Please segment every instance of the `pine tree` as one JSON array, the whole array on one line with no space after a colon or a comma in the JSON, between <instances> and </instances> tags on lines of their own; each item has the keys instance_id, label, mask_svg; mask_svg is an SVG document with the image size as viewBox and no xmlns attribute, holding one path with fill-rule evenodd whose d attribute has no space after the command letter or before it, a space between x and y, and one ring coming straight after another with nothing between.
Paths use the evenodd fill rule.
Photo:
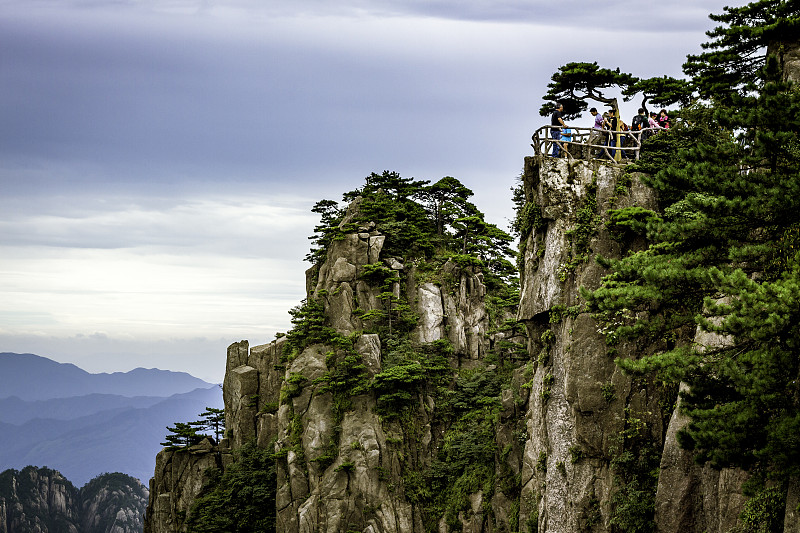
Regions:
<instances>
[{"instance_id":1,"label":"pine tree","mask_svg":"<svg viewBox=\"0 0 800 533\"><path fill-rule=\"evenodd\" d=\"M193 426L196 427L198 431L211 431L216 442L219 442L220 438L225 433L225 413L224 409L221 409L206 407L203 413L198 416L203 417L198 421L189 423Z\"/></svg>"},{"instance_id":2,"label":"pine tree","mask_svg":"<svg viewBox=\"0 0 800 533\"><path fill-rule=\"evenodd\" d=\"M732 89L717 93L712 106L697 104L683 111L686 121L667 133L658 134L658 144L644 148L638 169L647 172L645 179L659 193L661 212L627 209L614 213L614 231L645 233L651 246L619 261L603 261L612 271L598 291L586 295L597 315L610 326L608 340L613 343L626 338L663 342L663 351L640 359L617 361L628 372L653 373L660 379L685 382L689 387L682 404L691 421L678 437L684 447L695 450L697 459L717 467L736 466L781 482L800 473L800 248L800 91L785 79L780 54L754 55L759 47L772 44L776 28L797 28L800 12L796 2L758 1L711 18L726 24L710 32L712 52L690 57L685 70L704 97L723 85L732 83ZM696 326L724 341L707 347L675 342L677 331L691 337Z\"/></svg>"},{"instance_id":3,"label":"pine tree","mask_svg":"<svg viewBox=\"0 0 800 533\"><path fill-rule=\"evenodd\" d=\"M724 13L709 15L712 20L721 24L706 34L712 39L702 45L706 52L696 55L688 55L683 71L691 77L702 98L712 99L728 105L731 97L752 92L764 81L760 73L768 55L774 55L782 69L784 60L783 52L786 45L796 47L800 38L800 7L796 0L758 0L741 7L724 7Z\"/></svg>"},{"instance_id":4,"label":"pine tree","mask_svg":"<svg viewBox=\"0 0 800 533\"><path fill-rule=\"evenodd\" d=\"M395 256L410 259L429 259L436 255L470 254L487 268L488 283L515 283L513 264L508 260L516 255L509 245L513 239L507 232L484 220L484 216L477 206L468 200L475 193L453 177L447 176L432 184L428 181L402 177L395 172L385 171L381 174L373 173L366 177L365 185L343 195L343 202L353 202L356 198L360 198L355 214L345 221L345 213L336 202L325 200L318 202L311 211L321 214L321 221L311 239L320 248L313 248L306 259L316 263L322 261L328 245L345 233L355 231L359 224L374 223L378 231L387 237L382 253L386 256ZM348 222L340 228L343 221Z\"/></svg>"},{"instance_id":5,"label":"pine tree","mask_svg":"<svg viewBox=\"0 0 800 533\"><path fill-rule=\"evenodd\" d=\"M319 214L321 218L320 223L314 229L315 234L309 237L313 246L305 260L314 263L324 260L324 253L332 241L336 227L341 220L344 214L336 201L324 199L316 203L310 211Z\"/></svg>"},{"instance_id":6,"label":"pine tree","mask_svg":"<svg viewBox=\"0 0 800 533\"><path fill-rule=\"evenodd\" d=\"M197 427L192 423L177 422L173 427L167 426L166 428L170 433L166 435L165 440L161 445L172 449L188 448L201 442L204 436L198 433Z\"/></svg>"},{"instance_id":7,"label":"pine tree","mask_svg":"<svg viewBox=\"0 0 800 533\"><path fill-rule=\"evenodd\" d=\"M685 79L680 79L668 76L638 79L634 82L622 88L622 93L627 99L631 99L637 94L642 94L642 98L641 107L647 110L647 103L649 102L657 106L666 107L679 103L683 106L687 106L693 101L693 89L691 84Z\"/></svg>"},{"instance_id":8,"label":"pine tree","mask_svg":"<svg viewBox=\"0 0 800 533\"><path fill-rule=\"evenodd\" d=\"M447 176L424 188L421 193L422 200L427 205L428 209L436 223L437 235L442 236L447 226L451 226L454 220L462 216L466 216L475 212L477 208L466 200L474 195L473 191L463 185L460 181L453 177Z\"/></svg>"},{"instance_id":9,"label":"pine tree","mask_svg":"<svg viewBox=\"0 0 800 533\"><path fill-rule=\"evenodd\" d=\"M600 102L612 107L619 117L619 109L618 100L614 97L608 96L602 91L612 88L626 88L634 84L638 80L630 74L621 72L619 68L613 70L601 67L595 62L571 62L559 68L548 85L548 91L544 96L545 103L540 110L540 116L546 116L552 113L560 102L564 105L564 117L570 119L579 117L588 107L587 100L592 100Z\"/></svg>"}]
</instances>

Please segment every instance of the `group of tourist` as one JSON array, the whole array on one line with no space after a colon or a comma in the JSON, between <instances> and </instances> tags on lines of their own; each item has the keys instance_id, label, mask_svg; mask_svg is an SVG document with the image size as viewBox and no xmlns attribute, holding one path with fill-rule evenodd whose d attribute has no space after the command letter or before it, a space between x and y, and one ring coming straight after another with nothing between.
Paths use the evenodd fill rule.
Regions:
<instances>
[{"instance_id":1,"label":"group of tourist","mask_svg":"<svg viewBox=\"0 0 800 533\"><path fill-rule=\"evenodd\" d=\"M630 126L616 116L616 112L614 108L600 114L596 108L591 108L590 112L594 119L594 123L588 138L588 155L593 158L602 150L613 159L616 155L617 143L619 139L619 148L624 148L627 135L618 135L612 132L634 132L640 143L659 131L670 128L669 118L665 109L661 109L659 113L652 112L648 113L645 108L639 108L637 114L633 118ZM559 103L557 108L551 116L551 137L553 141L552 157L561 157L561 143L554 141L562 141L571 142L573 138L573 132L564 120L564 105ZM634 157L634 154L627 154L622 150L622 157ZM609 146L611 150L604 150L598 146Z\"/></svg>"}]
</instances>

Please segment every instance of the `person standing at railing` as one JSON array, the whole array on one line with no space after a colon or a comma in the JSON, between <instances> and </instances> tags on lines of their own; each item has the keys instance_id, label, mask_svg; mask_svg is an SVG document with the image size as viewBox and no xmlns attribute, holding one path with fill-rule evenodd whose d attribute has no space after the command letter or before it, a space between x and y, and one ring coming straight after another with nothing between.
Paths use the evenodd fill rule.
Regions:
<instances>
[{"instance_id":1,"label":"person standing at railing","mask_svg":"<svg viewBox=\"0 0 800 533\"><path fill-rule=\"evenodd\" d=\"M646 129L649 123L645 108L638 108L638 114L633 117L631 124L631 128L634 137L638 142L638 146L640 147L642 142L648 138L649 133ZM637 156L634 154L629 154L633 157Z\"/></svg>"},{"instance_id":2,"label":"person standing at railing","mask_svg":"<svg viewBox=\"0 0 800 533\"><path fill-rule=\"evenodd\" d=\"M589 158L593 158L600 149L598 148L594 148L594 145L598 145L603 144L602 140L603 136L602 132L605 120L603 115L599 114L596 108L592 107L590 112L594 118L594 124L589 136L588 143L589 147L587 147L587 154Z\"/></svg>"},{"instance_id":3,"label":"person standing at railing","mask_svg":"<svg viewBox=\"0 0 800 533\"><path fill-rule=\"evenodd\" d=\"M648 127L648 118L644 108L638 108L638 114L633 117L631 125L631 131L641 131Z\"/></svg>"},{"instance_id":4,"label":"person standing at railing","mask_svg":"<svg viewBox=\"0 0 800 533\"><path fill-rule=\"evenodd\" d=\"M661 109L657 120L660 126L664 129L669 129L670 125L669 122L669 118L665 109Z\"/></svg>"},{"instance_id":5,"label":"person standing at railing","mask_svg":"<svg viewBox=\"0 0 800 533\"><path fill-rule=\"evenodd\" d=\"M665 128L660 125L657 119L658 115L654 112L651 112L649 119L649 128L653 128L651 135L652 135Z\"/></svg>"},{"instance_id":6,"label":"person standing at railing","mask_svg":"<svg viewBox=\"0 0 800 533\"><path fill-rule=\"evenodd\" d=\"M603 136L601 142L602 146L608 146L610 142L610 128L611 130L610 116L608 111L604 111L602 115L603 119L602 124L603 132ZM607 149L603 149L601 157L603 158L607 158L609 154Z\"/></svg>"},{"instance_id":7,"label":"person standing at railing","mask_svg":"<svg viewBox=\"0 0 800 533\"><path fill-rule=\"evenodd\" d=\"M611 158L614 159L616 155L616 150L614 149L617 145L618 127L618 119L616 115L615 110L613 108L609 110L607 122L608 122L610 131L608 145L614 148L610 151Z\"/></svg>"},{"instance_id":8,"label":"person standing at railing","mask_svg":"<svg viewBox=\"0 0 800 533\"><path fill-rule=\"evenodd\" d=\"M556 109L551 117L551 137L553 140L553 148L552 157L560 157L560 152L559 142L561 139L561 128L566 127L566 125L563 119L563 115L564 107L562 103L558 103Z\"/></svg>"},{"instance_id":9,"label":"person standing at railing","mask_svg":"<svg viewBox=\"0 0 800 533\"><path fill-rule=\"evenodd\" d=\"M620 135L617 137L618 141L618 148L624 148L627 144L630 128L624 121L620 116L618 122ZM619 156L617 159L623 158L627 155L627 151L623 150L619 150Z\"/></svg>"},{"instance_id":10,"label":"person standing at railing","mask_svg":"<svg viewBox=\"0 0 800 533\"><path fill-rule=\"evenodd\" d=\"M575 150L571 151L571 146L567 143L571 143L573 139L573 133L571 128L565 125L566 126L562 129L561 136L561 140L568 144L563 144L562 151L569 153L574 153Z\"/></svg>"}]
</instances>

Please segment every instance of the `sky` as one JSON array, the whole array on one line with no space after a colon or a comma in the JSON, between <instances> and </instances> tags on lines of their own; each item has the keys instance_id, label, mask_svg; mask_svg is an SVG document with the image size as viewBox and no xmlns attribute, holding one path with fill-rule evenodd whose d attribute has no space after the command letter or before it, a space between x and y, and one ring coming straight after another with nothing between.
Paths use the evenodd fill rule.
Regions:
<instances>
[{"instance_id":1,"label":"sky","mask_svg":"<svg viewBox=\"0 0 800 533\"><path fill-rule=\"evenodd\" d=\"M184 371L212 382L222 382L227 345L243 339L262 345L290 328L289 310L305 297L305 258L317 216L309 211L319 199L341 200L341 194L361 186L369 173L395 170L403 176L434 181L452 175L476 193L472 199L490 221L505 229L513 215L511 196L534 130L548 121L538 114L550 75L569 61L593 61L643 77L680 74L685 55L698 52L712 23L707 14L722 12L722 0L558 0L0 0L0 352L34 353L93 372L125 371L139 367ZM637 100L622 105L623 118L636 114ZM590 114L571 123L589 127Z\"/></svg>"}]
</instances>

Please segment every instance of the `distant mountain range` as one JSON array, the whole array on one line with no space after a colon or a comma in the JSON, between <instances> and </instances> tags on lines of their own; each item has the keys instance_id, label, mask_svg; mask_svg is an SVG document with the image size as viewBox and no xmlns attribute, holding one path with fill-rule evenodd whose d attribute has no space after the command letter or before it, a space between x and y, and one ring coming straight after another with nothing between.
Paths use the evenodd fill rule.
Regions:
<instances>
[{"instance_id":1,"label":"distant mountain range","mask_svg":"<svg viewBox=\"0 0 800 533\"><path fill-rule=\"evenodd\" d=\"M28 465L44 466L57 470L78 486L105 472L122 472L137 478L146 485L153 474L155 458L167 433L166 426L197 419L206 407L223 408L221 388L185 373L141 368L123 373L91 374L71 364L63 364L32 354L0 353L0 471L11 468L19 470Z\"/></svg>"},{"instance_id":2,"label":"distant mountain range","mask_svg":"<svg viewBox=\"0 0 800 533\"><path fill-rule=\"evenodd\" d=\"M24 400L42 400L80 396L97 393L130 397L135 396L156 396L163 397L178 393L188 392L197 388L209 388L211 384L184 372L175 372L156 369L137 368L128 372L105 373L91 374L72 364L58 362L33 354L4 353L0 353L0 398L15 396Z\"/></svg>"}]
</instances>

